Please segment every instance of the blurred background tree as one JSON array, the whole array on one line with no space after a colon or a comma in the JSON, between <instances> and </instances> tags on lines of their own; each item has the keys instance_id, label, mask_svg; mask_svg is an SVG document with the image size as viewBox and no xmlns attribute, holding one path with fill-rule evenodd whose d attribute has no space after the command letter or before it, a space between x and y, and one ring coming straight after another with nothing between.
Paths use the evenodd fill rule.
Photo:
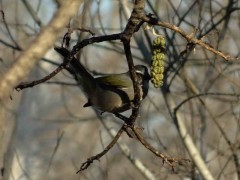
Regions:
<instances>
[{"instance_id":1,"label":"blurred background tree","mask_svg":"<svg viewBox=\"0 0 240 180\"><path fill-rule=\"evenodd\" d=\"M144 163L146 169L152 173L151 177L145 176L117 145L99 162L95 162L85 171L77 175L75 173L86 159L99 152L110 142L109 129L118 130L123 122L107 113L102 115L103 121L99 120L99 116L93 109L81 107L88 101L77 86L75 81L67 71L63 71L46 83L24 90L19 93L15 91L9 92L12 100L1 104L1 127L0 142L2 171L10 170L8 174L8 179L152 179L203 179L195 165L177 165L174 172L158 158L150 152L135 139L130 138L124 134L121 142L125 143L133 156ZM191 148L183 136L183 127L191 138L214 179L240 179L240 142L239 69L239 60L226 61L203 47L190 45L176 32L166 28L154 27L158 34L162 34L165 38L167 43L165 68L164 85L161 89L155 89L152 85L147 98L143 101L137 125L144 128L143 132L146 140L159 150L171 156L192 159ZM186 32L219 50L234 57L239 57L240 40L239 36L240 26L240 2L236 0L220 1L197 1L180 0L170 1L146 0L145 12L154 14L161 21L167 22L181 28ZM0 31L0 69L1 77L9 69L21 52L25 50L40 31L51 19L58 8L61 1L47 0L1 0L0 5L6 19L1 18ZM130 16L133 6L132 1L122 0L84 0L71 22L71 28L85 28L94 32L97 36L122 32ZM78 55L82 63L95 75L117 73L128 71L122 44L118 41L90 45L82 49ZM141 28L135 35L131 43L131 47L135 64L151 65L151 45L156 36L151 31ZM52 48L39 61L25 81L31 81L42 78L50 73L63 61ZM72 44L92 36L85 32L75 31L72 35ZM64 28L55 45L59 45L68 28ZM127 111L125 115L131 114Z\"/></svg>"}]
</instances>

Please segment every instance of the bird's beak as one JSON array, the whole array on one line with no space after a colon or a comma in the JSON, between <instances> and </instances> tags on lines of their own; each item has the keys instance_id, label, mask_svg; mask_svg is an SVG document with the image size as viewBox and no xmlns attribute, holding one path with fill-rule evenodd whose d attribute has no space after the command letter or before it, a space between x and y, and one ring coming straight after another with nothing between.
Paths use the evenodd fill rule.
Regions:
<instances>
[{"instance_id":1,"label":"bird's beak","mask_svg":"<svg viewBox=\"0 0 240 180\"><path fill-rule=\"evenodd\" d=\"M151 75L150 77L149 73L147 73L146 80L149 80L147 81L151 80Z\"/></svg>"}]
</instances>

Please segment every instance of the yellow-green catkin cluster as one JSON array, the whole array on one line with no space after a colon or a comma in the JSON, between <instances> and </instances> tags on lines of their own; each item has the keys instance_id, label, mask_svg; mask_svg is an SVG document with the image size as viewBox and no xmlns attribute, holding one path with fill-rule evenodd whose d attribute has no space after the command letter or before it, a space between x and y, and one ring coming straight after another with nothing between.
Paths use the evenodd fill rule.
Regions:
<instances>
[{"instance_id":1,"label":"yellow-green catkin cluster","mask_svg":"<svg viewBox=\"0 0 240 180\"><path fill-rule=\"evenodd\" d=\"M165 44L166 46L165 38L162 36L158 36L158 37L154 39L153 43L152 54L151 72L151 81L156 89L162 86L163 84L164 63L165 55Z\"/></svg>"}]
</instances>

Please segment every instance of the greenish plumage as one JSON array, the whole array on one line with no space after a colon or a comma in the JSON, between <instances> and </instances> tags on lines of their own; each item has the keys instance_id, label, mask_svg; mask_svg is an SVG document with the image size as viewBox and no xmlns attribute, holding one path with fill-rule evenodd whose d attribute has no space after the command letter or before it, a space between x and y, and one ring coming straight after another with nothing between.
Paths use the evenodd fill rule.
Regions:
<instances>
[{"instance_id":1,"label":"greenish plumage","mask_svg":"<svg viewBox=\"0 0 240 180\"><path fill-rule=\"evenodd\" d=\"M103 85L112 86L116 88L126 88L130 86L132 82L132 80L128 78L130 77L124 74L113 74L111 75L103 76L95 79L97 82Z\"/></svg>"},{"instance_id":2,"label":"greenish plumage","mask_svg":"<svg viewBox=\"0 0 240 180\"><path fill-rule=\"evenodd\" d=\"M129 72L119 74L115 74L103 76L95 78L86 70L78 60L74 57L66 68L75 78L78 83L79 83L81 88L88 98L88 102L83 107L93 106L98 109L104 112L120 113L129 109L132 107L132 103L134 96L133 84L129 74ZM140 86L141 94L142 99L144 99L148 92L150 76L146 67L142 65L137 65L135 67L139 85ZM60 47L55 47L55 50L64 57L65 62L70 53L67 49Z\"/></svg>"}]
</instances>

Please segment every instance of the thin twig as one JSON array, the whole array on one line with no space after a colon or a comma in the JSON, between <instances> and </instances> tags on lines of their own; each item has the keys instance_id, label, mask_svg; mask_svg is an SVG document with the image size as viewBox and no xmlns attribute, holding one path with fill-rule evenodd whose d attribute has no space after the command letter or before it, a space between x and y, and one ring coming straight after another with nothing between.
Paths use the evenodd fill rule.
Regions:
<instances>
[{"instance_id":1,"label":"thin twig","mask_svg":"<svg viewBox=\"0 0 240 180\"><path fill-rule=\"evenodd\" d=\"M221 57L227 61L233 60L237 60L240 58L236 58L229 55L227 55L220 51L215 49L216 48L211 47L211 46L200 39L195 38L192 34L188 34L180 28L172 24L165 22L157 21L159 20L150 16L152 15L149 15L142 18L145 22L146 22L150 24L159 26L167 28L172 30L176 32L186 39L189 43L192 43L197 44L208 50Z\"/></svg>"},{"instance_id":2,"label":"thin twig","mask_svg":"<svg viewBox=\"0 0 240 180\"><path fill-rule=\"evenodd\" d=\"M20 91L26 88L33 87L37 85L45 82L53 77L57 74L63 69L65 68L66 64L67 63L63 63L52 72L50 74L39 80L34 81L30 82L21 83L14 88L18 91Z\"/></svg>"},{"instance_id":3,"label":"thin twig","mask_svg":"<svg viewBox=\"0 0 240 180\"><path fill-rule=\"evenodd\" d=\"M185 158L177 158L171 157L166 155L161 152L160 152L151 145L146 141L145 140L139 132L139 128L138 128L134 126L131 127L133 128L131 128L137 138L142 144L145 147L157 156L161 158L163 161L164 164L166 162L172 169L174 172L174 168L175 164L184 164L184 162L192 162L189 159Z\"/></svg>"},{"instance_id":4,"label":"thin twig","mask_svg":"<svg viewBox=\"0 0 240 180\"><path fill-rule=\"evenodd\" d=\"M6 29L11 40L15 45L15 49L19 50L23 50L22 49L17 42L13 37L13 36L9 28L8 24L5 19L5 15L3 10L0 10L2 17L3 22Z\"/></svg>"},{"instance_id":5,"label":"thin twig","mask_svg":"<svg viewBox=\"0 0 240 180\"><path fill-rule=\"evenodd\" d=\"M113 139L103 151L98 154L87 159L87 161L82 164L80 168L76 173L78 173L86 169L91 165L89 164L92 164L94 160L98 160L108 152L116 143L120 137L123 132L125 128L126 127L122 126L116 135Z\"/></svg>"},{"instance_id":6,"label":"thin twig","mask_svg":"<svg viewBox=\"0 0 240 180\"><path fill-rule=\"evenodd\" d=\"M37 14L32 7L28 1L24 0L22 0L22 1L29 13L33 19L38 25L40 28L43 24L41 20L38 16Z\"/></svg>"},{"instance_id":7,"label":"thin twig","mask_svg":"<svg viewBox=\"0 0 240 180\"><path fill-rule=\"evenodd\" d=\"M119 142L118 140L117 144L119 148L122 152L127 158L139 171L145 178L149 180L153 180L157 179L156 175L145 165L144 164L139 158L134 155L134 152L131 152L131 151L128 146L119 139ZM113 129L107 129L108 133L112 136L114 136L115 133L116 135L116 131ZM105 121L102 121L102 123L105 123Z\"/></svg>"},{"instance_id":8,"label":"thin twig","mask_svg":"<svg viewBox=\"0 0 240 180\"><path fill-rule=\"evenodd\" d=\"M58 136L56 145L52 154L48 165L47 172L48 173L50 169L55 155L60 144L60 140L61 141L64 134L64 132L60 132L62 133L58 133Z\"/></svg>"}]
</instances>

